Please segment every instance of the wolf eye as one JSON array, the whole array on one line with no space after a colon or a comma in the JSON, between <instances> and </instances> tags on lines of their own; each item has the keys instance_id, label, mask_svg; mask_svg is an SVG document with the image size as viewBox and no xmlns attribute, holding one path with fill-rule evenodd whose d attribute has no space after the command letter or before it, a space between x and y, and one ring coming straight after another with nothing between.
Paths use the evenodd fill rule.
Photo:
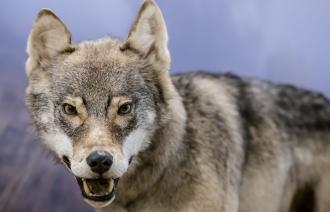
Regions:
<instances>
[{"instance_id":1,"label":"wolf eye","mask_svg":"<svg viewBox=\"0 0 330 212\"><path fill-rule=\"evenodd\" d=\"M70 115L77 115L77 111L75 107L69 104L65 103L64 105L63 103L63 110L65 114Z\"/></svg>"},{"instance_id":2,"label":"wolf eye","mask_svg":"<svg viewBox=\"0 0 330 212\"><path fill-rule=\"evenodd\" d=\"M133 105L131 102L126 102L128 103L125 103L119 107L118 112L118 114L122 115L130 113L132 111Z\"/></svg>"}]
</instances>

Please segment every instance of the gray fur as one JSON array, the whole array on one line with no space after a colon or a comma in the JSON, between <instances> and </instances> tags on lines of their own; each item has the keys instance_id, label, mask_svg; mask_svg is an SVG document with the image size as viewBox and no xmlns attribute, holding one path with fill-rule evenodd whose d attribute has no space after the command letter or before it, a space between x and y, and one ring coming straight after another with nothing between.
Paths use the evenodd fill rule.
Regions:
<instances>
[{"instance_id":1,"label":"gray fur","mask_svg":"<svg viewBox=\"0 0 330 212\"><path fill-rule=\"evenodd\" d=\"M324 212L330 208L330 114L330 101L318 93L287 85L279 85L268 82L244 79L230 74L211 74L204 72L188 73L169 77L170 59L167 48L167 31L160 11L154 1L146 0L142 7L126 41L120 41L109 38L75 44L71 43L71 35L63 23L49 9L40 12L29 38L27 69L29 80L26 99L36 131L41 141L61 160L66 156L72 164L82 160L95 148L104 148L120 160L125 157L125 142L132 133L141 130L139 136L144 136L141 146L128 148L135 148L132 162L125 171L111 170L106 177L120 177L115 199L109 206L97 210L104 211L226 211L237 212L294 211L305 207L304 197L308 195L310 203L315 211ZM116 116L117 102L128 97L134 104L134 112L128 116ZM63 114L63 103L68 101L79 109L79 116L71 117ZM79 172L83 177L96 178L88 172ZM125 167L127 158L119 163L118 167ZM147 30L141 26L147 24Z\"/></svg>"}]
</instances>

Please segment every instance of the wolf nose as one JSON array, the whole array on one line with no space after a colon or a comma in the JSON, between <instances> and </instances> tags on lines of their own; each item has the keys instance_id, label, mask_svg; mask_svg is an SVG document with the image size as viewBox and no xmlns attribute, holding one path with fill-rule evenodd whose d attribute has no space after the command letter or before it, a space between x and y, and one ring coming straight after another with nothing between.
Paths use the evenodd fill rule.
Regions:
<instances>
[{"instance_id":1,"label":"wolf nose","mask_svg":"<svg viewBox=\"0 0 330 212\"><path fill-rule=\"evenodd\" d=\"M103 174L105 172L109 170L113 162L113 158L111 154L105 151L93 151L87 158L87 163L91 168L92 171L99 174Z\"/></svg>"}]
</instances>

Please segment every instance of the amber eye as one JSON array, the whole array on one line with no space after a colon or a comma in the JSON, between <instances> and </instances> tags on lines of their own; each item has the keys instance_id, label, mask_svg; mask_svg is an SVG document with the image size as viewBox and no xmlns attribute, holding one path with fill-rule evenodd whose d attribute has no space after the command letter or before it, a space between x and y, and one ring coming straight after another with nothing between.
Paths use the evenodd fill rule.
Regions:
<instances>
[{"instance_id":1,"label":"amber eye","mask_svg":"<svg viewBox=\"0 0 330 212\"><path fill-rule=\"evenodd\" d=\"M130 113L132 111L133 105L131 102L128 102L123 104L119 107L118 112L118 114L122 115Z\"/></svg>"},{"instance_id":2,"label":"amber eye","mask_svg":"<svg viewBox=\"0 0 330 212\"><path fill-rule=\"evenodd\" d=\"M64 105L63 103L63 110L65 114L70 115L77 115L77 111L75 107L69 104L65 103Z\"/></svg>"}]
</instances>

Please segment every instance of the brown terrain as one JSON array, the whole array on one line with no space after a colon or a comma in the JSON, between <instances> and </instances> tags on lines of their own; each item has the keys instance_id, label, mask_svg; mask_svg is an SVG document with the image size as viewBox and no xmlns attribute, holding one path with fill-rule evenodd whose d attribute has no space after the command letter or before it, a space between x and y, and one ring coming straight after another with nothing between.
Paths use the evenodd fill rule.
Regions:
<instances>
[{"instance_id":1,"label":"brown terrain","mask_svg":"<svg viewBox=\"0 0 330 212\"><path fill-rule=\"evenodd\" d=\"M0 152L0 211L4 212L8 211L13 212L37 212L90 211L93 209L86 205L82 198L76 181L62 165L56 165L52 159L44 149L38 143L29 124L29 118L24 106L24 80L11 82L15 80L6 79L0 74L0 141L1 145Z\"/></svg>"}]
</instances>

